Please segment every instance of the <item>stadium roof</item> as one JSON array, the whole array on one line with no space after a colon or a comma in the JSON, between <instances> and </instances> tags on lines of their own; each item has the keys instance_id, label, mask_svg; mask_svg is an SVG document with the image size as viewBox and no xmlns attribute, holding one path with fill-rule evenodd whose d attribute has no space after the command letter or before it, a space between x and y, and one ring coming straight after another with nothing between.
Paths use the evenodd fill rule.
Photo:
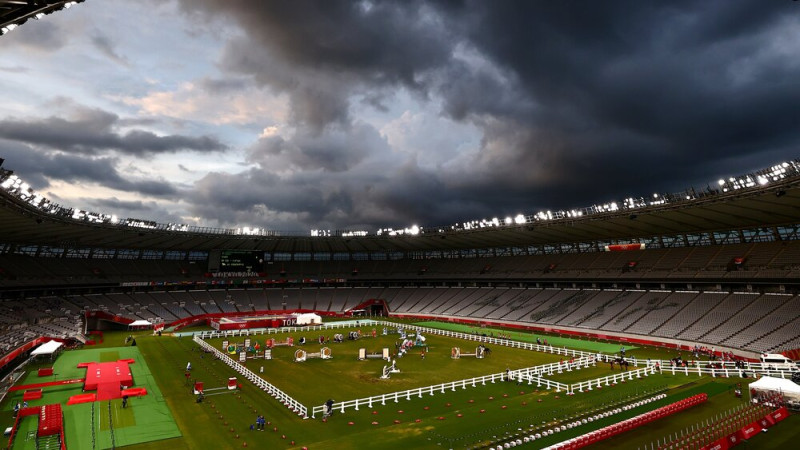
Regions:
<instances>
[{"instance_id":1,"label":"stadium roof","mask_svg":"<svg viewBox=\"0 0 800 450\"><path fill-rule=\"evenodd\" d=\"M0 29L3 35L15 27L23 24L30 19L39 19L44 15L68 8L85 0L76 0L72 1L64 0L0 0Z\"/></svg>"},{"instance_id":2,"label":"stadium roof","mask_svg":"<svg viewBox=\"0 0 800 450\"><path fill-rule=\"evenodd\" d=\"M760 188L732 191L701 197L690 202L650 206L635 210L621 210L585 216L507 226L454 230L412 235L324 236L259 236L123 227L102 223L88 223L84 221L49 215L0 189L0 241L15 244L33 244L75 248L88 247L199 251L240 249L290 253L305 252L355 253L364 252L402 252L513 247L606 240L619 242L656 236L800 224L800 179L793 177Z\"/></svg>"}]
</instances>

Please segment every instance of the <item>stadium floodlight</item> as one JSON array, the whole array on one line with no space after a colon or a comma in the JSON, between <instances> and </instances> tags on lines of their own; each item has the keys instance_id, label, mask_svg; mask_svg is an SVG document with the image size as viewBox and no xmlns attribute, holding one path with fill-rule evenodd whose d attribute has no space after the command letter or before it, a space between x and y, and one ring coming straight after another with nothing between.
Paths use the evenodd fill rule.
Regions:
<instances>
[{"instance_id":1,"label":"stadium floodlight","mask_svg":"<svg viewBox=\"0 0 800 450\"><path fill-rule=\"evenodd\" d=\"M354 231L346 231L339 233L343 237L360 237L367 236L368 232L364 230L358 230ZM331 236L332 235L330 231L331 230L327 230L327 236ZM321 231L323 230L318 230Z\"/></svg>"},{"instance_id":2,"label":"stadium floodlight","mask_svg":"<svg viewBox=\"0 0 800 450\"><path fill-rule=\"evenodd\" d=\"M34 15L34 19L39 20L45 17L45 13L41 13L41 12Z\"/></svg>"},{"instance_id":3,"label":"stadium floodlight","mask_svg":"<svg viewBox=\"0 0 800 450\"><path fill-rule=\"evenodd\" d=\"M720 179L718 182L719 185L722 186L726 184L724 183L726 183L724 179Z\"/></svg>"},{"instance_id":4,"label":"stadium floodlight","mask_svg":"<svg viewBox=\"0 0 800 450\"><path fill-rule=\"evenodd\" d=\"M521 214L518 214L515 218L514 220L516 224L524 224L526 221L525 216Z\"/></svg>"},{"instance_id":5,"label":"stadium floodlight","mask_svg":"<svg viewBox=\"0 0 800 450\"><path fill-rule=\"evenodd\" d=\"M511 225L513 223L513 219L509 216L504 219L504 223L507 225Z\"/></svg>"},{"instance_id":6,"label":"stadium floodlight","mask_svg":"<svg viewBox=\"0 0 800 450\"><path fill-rule=\"evenodd\" d=\"M19 25L12 23L7 25L4 27L0 28L0 35L3 35L15 29Z\"/></svg>"}]
</instances>

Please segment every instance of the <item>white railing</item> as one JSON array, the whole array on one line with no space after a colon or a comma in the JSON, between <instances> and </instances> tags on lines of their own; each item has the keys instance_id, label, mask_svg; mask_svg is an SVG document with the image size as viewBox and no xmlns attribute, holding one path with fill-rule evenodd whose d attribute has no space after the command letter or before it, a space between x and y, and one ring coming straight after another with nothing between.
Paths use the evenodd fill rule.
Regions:
<instances>
[{"instance_id":1,"label":"white railing","mask_svg":"<svg viewBox=\"0 0 800 450\"><path fill-rule=\"evenodd\" d=\"M316 331L357 327L351 320L350 322L335 322L323 325L303 326L291 326L276 328L245 329L229 330L221 330L205 331L193 334L203 339L208 339L226 337L253 336L258 335L302 332L307 331ZM360 321L359 326L368 326L377 324L378 322L371 320Z\"/></svg>"},{"instance_id":2,"label":"white railing","mask_svg":"<svg viewBox=\"0 0 800 450\"><path fill-rule=\"evenodd\" d=\"M569 393L573 394L576 392L584 392L584 390L590 391L594 388L601 388L604 386L611 386L629 380L639 379L655 373L655 366L648 366L638 369L630 370L591 380L574 383L569 386Z\"/></svg>"},{"instance_id":3,"label":"white railing","mask_svg":"<svg viewBox=\"0 0 800 450\"><path fill-rule=\"evenodd\" d=\"M241 364L202 340L199 336L195 335L193 341L197 343L204 349L213 352L215 356L263 390L282 403L288 408L303 418L308 418L308 410L306 406L295 400L287 394L257 375Z\"/></svg>"},{"instance_id":4,"label":"white railing","mask_svg":"<svg viewBox=\"0 0 800 450\"><path fill-rule=\"evenodd\" d=\"M427 334L444 336L464 340L547 353L561 355L567 357L584 357L593 356L597 354L578 350L517 341L473 334L391 322L366 319L358 321L360 326L380 326L410 330ZM293 333L307 331L352 328L356 326L352 320L345 322L335 322L323 325L307 326L294 326L277 328L216 331L205 331L197 334L203 339L285 333Z\"/></svg>"},{"instance_id":5,"label":"white railing","mask_svg":"<svg viewBox=\"0 0 800 450\"><path fill-rule=\"evenodd\" d=\"M565 372L569 372L583 368L587 368L591 365L595 365L596 362L594 357L589 356L567 361L563 361L512 371L514 374L518 374L524 377L540 377L546 375L551 376Z\"/></svg>"},{"instance_id":6,"label":"white railing","mask_svg":"<svg viewBox=\"0 0 800 450\"><path fill-rule=\"evenodd\" d=\"M445 393L460 388L475 387L499 381L516 380L548 389L555 388L557 392L565 391L570 395L576 392L582 392L648 376L655 373L692 374L726 377L733 375L742 376L745 371L789 379L793 371L772 369L760 363L745 363L744 367L736 367L733 361L702 362L706 367L696 364L689 366L674 366L671 360L648 360L628 358L628 363L636 367L643 363L644 367L569 385L549 380L542 377L574 370L614 358L607 355L545 345L529 343L474 334L368 319L360 321L358 326L385 326L464 340L572 357L570 361L563 361L522 369L390 393L364 398L334 403L331 409L343 412L351 408L357 410L362 406L372 408L374 404L385 405L387 400L397 403L401 399L411 400L412 396L421 398L425 394ZM250 330L206 331L194 335L194 340L206 348L210 349L229 365L303 417L307 419L307 408L223 353L206 343L201 339L238 336L246 336L348 328L357 326L351 321L313 326ZM311 417L325 413L327 406L321 405L312 408ZM708 364L722 364L721 368L709 367Z\"/></svg>"},{"instance_id":7,"label":"white railing","mask_svg":"<svg viewBox=\"0 0 800 450\"><path fill-rule=\"evenodd\" d=\"M548 389L555 388L557 393L564 390L571 394L571 386L543 378L544 375L551 376L565 372L569 372L583 368L587 368L591 365L595 365L595 358L590 356L568 361L564 361L512 371L509 372L509 380L516 380L520 383L527 381L528 386L536 383L537 388L543 386Z\"/></svg>"},{"instance_id":8,"label":"white railing","mask_svg":"<svg viewBox=\"0 0 800 450\"><path fill-rule=\"evenodd\" d=\"M778 369L772 368L769 364L755 363L745 363L745 366L736 367L734 362L729 361L711 362L703 361L685 365L673 365L671 360L654 361L659 364L659 372L663 373L680 374L691 375L689 374L706 375L710 375L713 377L729 377L733 375L743 377L745 372L762 376L767 376L791 379L793 371L786 369ZM715 367L711 365L720 365L723 367Z\"/></svg>"},{"instance_id":9,"label":"white railing","mask_svg":"<svg viewBox=\"0 0 800 450\"><path fill-rule=\"evenodd\" d=\"M491 344L534 351L561 355L569 357L593 357L597 354L578 350L556 347L549 345L545 345L529 343L480 335L472 333L459 332L412 325L400 324L393 322L375 321L376 324L395 328L399 327L404 329L411 330L428 334L445 336L459 339Z\"/></svg>"},{"instance_id":10,"label":"white railing","mask_svg":"<svg viewBox=\"0 0 800 450\"><path fill-rule=\"evenodd\" d=\"M536 382L538 387L544 386L549 389L554 387L558 392L569 390L569 385L542 378L536 375L543 374L563 373L563 371L578 370L582 367L586 368L595 361L593 357L585 357L570 362L553 363L483 376L401 391L352 400L334 403L332 409L343 413L350 408L357 410L363 406L370 408L375 404L385 405L387 401L398 403L400 399L411 400L412 396L420 398L425 394L430 395L437 393L444 394L448 391L452 392L459 388L464 389L471 387L485 386L487 382L492 383L509 380L526 380L531 384ZM312 419L319 413L324 414L327 409L325 405L312 407Z\"/></svg>"}]
</instances>

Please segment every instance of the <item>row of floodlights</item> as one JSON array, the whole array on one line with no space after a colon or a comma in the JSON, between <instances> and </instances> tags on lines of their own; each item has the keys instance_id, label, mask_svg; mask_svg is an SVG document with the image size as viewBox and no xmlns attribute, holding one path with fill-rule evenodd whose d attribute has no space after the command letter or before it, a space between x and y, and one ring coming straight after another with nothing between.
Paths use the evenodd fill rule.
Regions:
<instances>
[{"instance_id":1,"label":"row of floodlights","mask_svg":"<svg viewBox=\"0 0 800 450\"><path fill-rule=\"evenodd\" d=\"M4 35L17 28L20 24L24 23L27 19L23 19L18 23L11 23L4 26L0 28L0 35ZM63 9L68 9L80 2L85 0L79 0L77 1L70 1L63 4ZM42 19L45 15L55 11L62 8L58 8L47 13L41 12L34 15L32 17L37 20Z\"/></svg>"},{"instance_id":2,"label":"row of floodlights","mask_svg":"<svg viewBox=\"0 0 800 450\"><path fill-rule=\"evenodd\" d=\"M779 181L786 178L787 174L798 174L800 167L796 162L784 162L757 173L738 177L730 177L728 180L720 179L718 183L723 192L758 186L764 186L771 182Z\"/></svg>"},{"instance_id":3,"label":"row of floodlights","mask_svg":"<svg viewBox=\"0 0 800 450\"><path fill-rule=\"evenodd\" d=\"M91 212L77 208L74 209L64 210L58 205L53 203L32 189L29 184L25 182L16 175L13 174L0 183L0 187L10 193L14 194L20 199L34 207L48 213L55 214L63 211L67 211L67 215L73 219L91 223L101 223L116 224L139 228L154 229L159 228L159 224L154 221L139 219L120 219L115 215L111 215ZM175 224L169 223L165 228L172 231L188 231L188 225L182 224Z\"/></svg>"},{"instance_id":4,"label":"row of floodlights","mask_svg":"<svg viewBox=\"0 0 800 450\"><path fill-rule=\"evenodd\" d=\"M519 214L501 219L497 217L454 224L448 228L434 228L434 233L439 233L475 230L506 226L523 225L536 222L579 218L589 214L613 213L622 210L628 210L661 205L669 203L670 199L666 196L656 193L650 198L626 198L621 205L616 202L611 202L580 209L549 211L542 211L530 216ZM722 192L747 188L762 187L769 183L800 174L800 162L792 161L778 164L752 174L719 180L719 185ZM140 228L155 229L159 228L171 231L191 231L187 224L172 224L160 225L153 221L138 219L127 219L119 220L116 216L89 212L78 209L68 209L68 215L75 219L96 223L110 223ZM52 203L34 190L17 176L12 174L0 183L0 187L17 196L31 205L45 212L53 214L63 213L63 208ZM369 235L369 231L335 231L320 229L310 230L311 237L360 237ZM377 230L376 235L397 236L424 234L426 230L417 224L402 229L386 228ZM225 231L240 235L266 235L270 231L257 227L242 227ZM686 193L685 200L695 199L694 193ZM683 200L683 196L676 199Z\"/></svg>"},{"instance_id":5,"label":"row of floodlights","mask_svg":"<svg viewBox=\"0 0 800 450\"><path fill-rule=\"evenodd\" d=\"M333 236L350 237L359 237L368 236L370 232L363 230L335 231L332 231L329 229L315 229L310 232L311 237L329 237Z\"/></svg>"}]
</instances>

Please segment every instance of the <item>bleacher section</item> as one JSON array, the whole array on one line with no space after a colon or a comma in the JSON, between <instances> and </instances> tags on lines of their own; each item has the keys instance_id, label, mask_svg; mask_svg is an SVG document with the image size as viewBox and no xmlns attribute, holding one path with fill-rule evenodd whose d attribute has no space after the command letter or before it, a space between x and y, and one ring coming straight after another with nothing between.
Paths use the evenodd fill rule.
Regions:
<instances>
[{"instance_id":1,"label":"bleacher section","mask_svg":"<svg viewBox=\"0 0 800 450\"><path fill-rule=\"evenodd\" d=\"M213 291L158 291L130 294L93 294L61 299L49 297L4 302L0 314L3 329L0 335L0 348L6 351L30 339L40 336L69 337L82 331L80 309L102 311L128 318L167 322L212 311L263 311L304 308L341 314L372 297L385 300L393 313L493 320L525 325L546 325L594 331L618 332L633 335L680 339L710 346L737 348L755 352L771 351L797 342L798 312L800 299L797 295L684 291L644 290L477 287L439 287L369 288L298 288Z\"/></svg>"},{"instance_id":2,"label":"bleacher section","mask_svg":"<svg viewBox=\"0 0 800 450\"><path fill-rule=\"evenodd\" d=\"M86 285L94 287L66 295L22 294L0 302L0 351L6 352L37 336L69 337L81 334L85 311L101 311L114 316L165 323L205 314L292 310L304 309L341 315L372 299L384 299L391 313L484 320L524 325L537 325L673 339L758 352L800 347L799 296L784 291L783 282L800 278L800 241L665 248L626 252L598 252L521 256L415 259L368 261L289 261L267 265L265 278L348 280L330 284L295 282L223 289L203 282L208 279L205 262L43 257L8 254L0 255L0 289L30 286L51 289ZM199 281L190 288L166 284L158 281ZM118 287L125 282L146 282L126 290ZM722 286L733 279L741 291ZM751 287L757 281L768 288Z\"/></svg>"},{"instance_id":3,"label":"bleacher section","mask_svg":"<svg viewBox=\"0 0 800 450\"><path fill-rule=\"evenodd\" d=\"M459 280L660 280L766 279L789 277L793 271L800 273L800 241L789 241L654 249L634 252L597 252L542 255L449 259L364 261L357 264L351 261L288 261L266 266L266 278L382 280L404 279L417 280L436 279ZM15 254L2 254L0 260L4 275L0 277L0 287L36 285L71 285L146 281L153 282L204 281L207 275L204 261L197 262L154 260L96 259L37 257ZM734 258L741 258L742 264L730 264ZM359 269L354 276L354 264Z\"/></svg>"}]
</instances>

